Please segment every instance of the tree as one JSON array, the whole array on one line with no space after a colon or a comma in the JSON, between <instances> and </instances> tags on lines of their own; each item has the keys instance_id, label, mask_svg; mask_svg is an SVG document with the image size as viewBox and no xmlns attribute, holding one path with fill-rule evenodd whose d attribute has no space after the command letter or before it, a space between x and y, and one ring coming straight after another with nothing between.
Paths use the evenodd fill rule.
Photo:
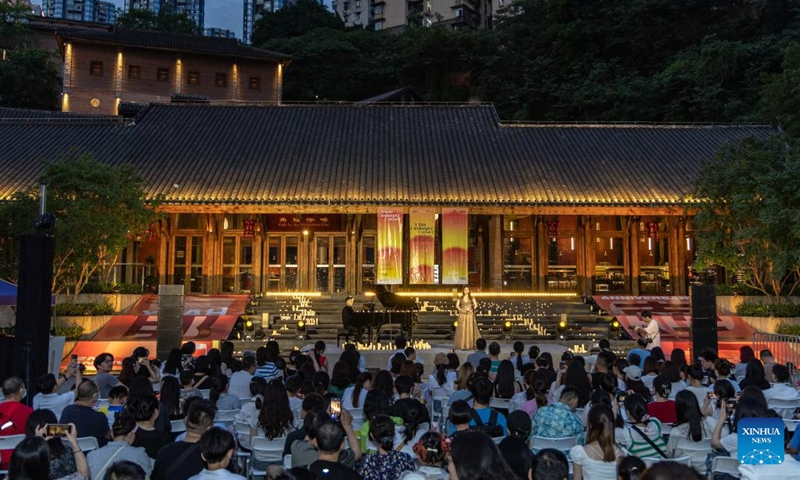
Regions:
<instances>
[{"instance_id":1,"label":"tree","mask_svg":"<svg viewBox=\"0 0 800 480\"><path fill-rule=\"evenodd\" d=\"M66 157L47 165L39 181L48 185L48 211L56 215L56 224L54 229L55 251L53 290L57 293L70 288L76 296L94 275L106 276L115 264L120 253L134 237L147 229L157 218L153 204L147 205L142 181L130 165L116 167L97 162L89 154L75 158ZM33 220L36 216L38 202L37 191L18 192L12 200L0 208L0 229L3 233L1 247L10 252L0 257L6 259L15 252L15 242L21 234L33 233Z\"/></svg>"},{"instance_id":2,"label":"tree","mask_svg":"<svg viewBox=\"0 0 800 480\"><path fill-rule=\"evenodd\" d=\"M59 95L61 85L58 71L50 60L50 54L46 51L19 48L7 52L6 61L0 61L0 106L6 107L51 110L56 110L60 108Z\"/></svg>"},{"instance_id":3,"label":"tree","mask_svg":"<svg viewBox=\"0 0 800 480\"><path fill-rule=\"evenodd\" d=\"M700 203L694 220L698 249L698 266L721 265L730 271L742 274L744 284L769 296L774 304L779 302L782 296L792 295L800 284L800 211L797 207L800 202L800 142L783 136L765 139L748 139L737 145L730 145L722 149L714 159L704 164L695 186L695 199Z\"/></svg>"},{"instance_id":4,"label":"tree","mask_svg":"<svg viewBox=\"0 0 800 480\"><path fill-rule=\"evenodd\" d=\"M344 30L344 22L335 14L327 10L325 6L314 0L300 0L274 12L265 13L263 17L256 21L253 33L250 40L252 45L261 46L271 40L298 37L318 29Z\"/></svg>"},{"instance_id":5,"label":"tree","mask_svg":"<svg viewBox=\"0 0 800 480\"><path fill-rule=\"evenodd\" d=\"M798 115L800 111L800 61L800 43L794 42L784 49L782 71L768 77L761 92L761 102L760 106L763 117L771 121L781 124L785 128L786 133L795 137L800 136L800 119Z\"/></svg>"},{"instance_id":6,"label":"tree","mask_svg":"<svg viewBox=\"0 0 800 480\"><path fill-rule=\"evenodd\" d=\"M132 9L128 12L118 17L116 23L117 27L143 30L173 33L198 34L202 33L196 23L185 13L180 13L176 12L172 9L170 4L166 3L161 8L157 15L150 10L140 9Z\"/></svg>"}]
</instances>

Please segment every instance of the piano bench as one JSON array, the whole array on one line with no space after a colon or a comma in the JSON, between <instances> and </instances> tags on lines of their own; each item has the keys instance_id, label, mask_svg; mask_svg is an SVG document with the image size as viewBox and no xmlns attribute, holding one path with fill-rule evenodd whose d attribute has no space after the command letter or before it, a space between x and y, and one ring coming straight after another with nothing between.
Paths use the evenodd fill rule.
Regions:
<instances>
[{"instance_id":1,"label":"piano bench","mask_svg":"<svg viewBox=\"0 0 800 480\"><path fill-rule=\"evenodd\" d=\"M351 330L342 328L337 330L337 347L341 346L340 345L341 339L344 338L344 343L349 343L350 339L354 334Z\"/></svg>"}]
</instances>

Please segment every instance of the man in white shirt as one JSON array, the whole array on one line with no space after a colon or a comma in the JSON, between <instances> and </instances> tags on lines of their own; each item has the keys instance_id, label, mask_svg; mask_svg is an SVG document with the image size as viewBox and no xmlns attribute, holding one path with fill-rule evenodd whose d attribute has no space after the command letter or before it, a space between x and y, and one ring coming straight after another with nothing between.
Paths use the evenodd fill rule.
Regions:
<instances>
[{"instance_id":1,"label":"man in white shirt","mask_svg":"<svg viewBox=\"0 0 800 480\"><path fill-rule=\"evenodd\" d=\"M651 350L655 347L660 347L661 338L658 323L652 316L651 312L648 310L644 310L641 314L642 321L646 323L644 326L640 326L636 328L637 333L642 336L651 340L646 347L647 350Z\"/></svg>"},{"instance_id":2,"label":"man in white shirt","mask_svg":"<svg viewBox=\"0 0 800 480\"><path fill-rule=\"evenodd\" d=\"M201 456L208 466L194 476L189 477L189 480L245 480L244 477L233 473L227 470L228 465L236 447L235 441L231 433L219 427L213 427L205 432L200 439Z\"/></svg>"},{"instance_id":3,"label":"man in white shirt","mask_svg":"<svg viewBox=\"0 0 800 480\"><path fill-rule=\"evenodd\" d=\"M64 408L76 401L75 393L77 389L66 393L60 394L56 393L59 386L64 382L74 376L76 377L76 384L82 383L82 376L76 364L70 364L67 368L65 374L57 380L53 374L48 373L41 376L37 379L37 386L40 393L36 394L33 399L33 409L49 409L55 414L56 418L60 418Z\"/></svg>"},{"instance_id":4,"label":"man in white shirt","mask_svg":"<svg viewBox=\"0 0 800 480\"><path fill-rule=\"evenodd\" d=\"M242 361L243 366L242 370L235 372L230 378L228 393L237 397L241 400L248 399L252 397L250 390L250 383L256 370L256 358L252 356L245 356Z\"/></svg>"},{"instance_id":5,"label":"man in white shirt","mask_svg":"<svg viewBox=\"0 0 800 480\"><path fill-rule=\"evenodd\" d=\"M790 373L788 368L781 364L774 364L772 371L774 375L776 382L772 387L762 391L767 401L772 400L794 400L798 399L798 392L795 388L788 384L790 377Z\"/></svg>"}]
</instances>

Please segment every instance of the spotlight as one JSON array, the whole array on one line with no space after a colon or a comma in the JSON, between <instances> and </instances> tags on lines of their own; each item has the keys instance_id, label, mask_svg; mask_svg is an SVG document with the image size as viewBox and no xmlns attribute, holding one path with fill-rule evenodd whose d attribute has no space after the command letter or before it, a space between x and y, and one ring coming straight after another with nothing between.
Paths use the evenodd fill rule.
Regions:
<instances>
[{"instance_id":1,"label":"spotlight","mask_svg":"<svg viewBox=\"0 0 800 480\"><path fill-rule=\"evenodd\" d=\"M513 329L513 325L511 321L507 320L503 323L502 330L503 336L505 340L509 340L511 337Z\"/></svg>"},{"instance_id":2,"label":"spotlight","mask_svg":"<svg viewBox=\"0 0 800 480\"><path fill-rule=\"evenodd\" d=\"M608 328L608 335L609 339L619 339L621 331L621 326L618 320L614 319L613 321L609 323Z\"/></svg>"},{"instance_id":3,"label":"spotlight","mask_svg":"<svg viewBox=\"0 0 800 480\"><path fill-rule=\"evenodd\" d=\"M255 325L253 321L251 319L247 318L244 322L244 333L245 339L251 339L255 331Z\"/></svg>"},{"instance_id":4,"label":"spotlight","mask_svg":"<svg viewBox=\"0 0 800 480\"><path fill-rule=\"evenodd\" d=\"M296 325L296 331L298 338L298 339L303 340L306 338L307 332L307 327L306 323L302 320L299 320Z\"/></svg>"},{"instance_id":5,"label":"spotlight","mask_svg":"<svg viewBox=\"0 0 800 480\"><path fill-rule=\"evenodd\" d=\"M563 319L558 323L557 328L557 332L558 336L562 339L564 339L567 333L567 328L568 324L566 320Z\"/></svg>"}]
</instances>

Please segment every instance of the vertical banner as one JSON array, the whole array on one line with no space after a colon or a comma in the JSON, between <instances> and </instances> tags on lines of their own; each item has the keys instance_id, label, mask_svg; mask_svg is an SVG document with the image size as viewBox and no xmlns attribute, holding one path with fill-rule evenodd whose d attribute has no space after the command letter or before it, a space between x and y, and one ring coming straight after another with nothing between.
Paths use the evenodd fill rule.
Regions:
<instances>
[{"instance_id":1,"label":"vertical banner","mask_svg":"<svg viewBox=\"0 0 800 480\"><path fill-rule=\"evenodd\" d=\"M468 284L468 210L463 208L442 208L442 261L443 267L442 284L463 285Z\"/></svg>"},{"instance_id":2,"label":"vertical banner","mask_svg":"<svg viewBox=\"0 0 800 480\"><path fill-rule=\"evenodd\" d=\"M403 238L403 210L395 208L380 208L377 214L377 266L376 283L384 285L389 284L402 284L403 278L402 252Z\"/></svg>"},{"instance_id":3,"label":"vertical banner","mask_svg":"<svg viewBox=\"0 0 800 480\"><path fill-rule=\"evenodd\" d=\"M410 209L410 233L409 256L409 284L435 284L434 277L435 219L435 210L431 208Z\"/></svg>"}]
</instances>

